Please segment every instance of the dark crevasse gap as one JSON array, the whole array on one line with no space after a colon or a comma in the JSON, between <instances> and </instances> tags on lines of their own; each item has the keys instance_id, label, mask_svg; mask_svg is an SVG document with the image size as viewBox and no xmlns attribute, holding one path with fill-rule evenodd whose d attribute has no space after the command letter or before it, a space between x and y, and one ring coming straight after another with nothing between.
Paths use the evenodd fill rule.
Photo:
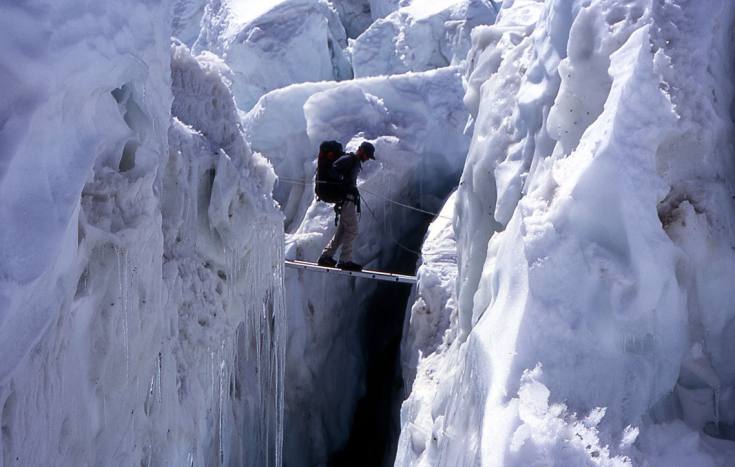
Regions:
<instances>
[{"instance_id":1,"label":"dark crevasse gap","mask_svg":"<svg viewBox=\"0 0 735 467\"><path fill-rule=\"evenodd\" d=\"M359 401L353 420L349 439L346 445L332 456L329 467L368 467L393 466L400 429L400 409L405 393L400 361L400 351L404 322L410 300L413 296L411 287L404 285L380 283L367 306L369 310L360 326L364 331L360 344L365 350L366 360L366 392ZM407 250L419 251L431 219L423 214L411 213L416 219L416 228L408 235L396 240L405 248L395 244L395 253L386 265L386 270L403 274L413 275L416 271L418 258L416 254ZM449 189L441 190L445 194Z\"/></svg>"},{"instance_id":2,"label":"dark crevasse gap","mask_svg":"<svg viewBox=\"0 0 735 467\"><path fill-rule=\"evenodd\" d=\"M411 295L411 287L381 282L368 306L370 310L362 324L364 332L361 344L366 350L367 360L366 393L359 401L353 421L349 440L346 446L334 455L329 467L382 466L389 466L393 464L400 430L399 419L399 412L404 392L404 387L400 364L400 347L404 320L408 301ZM416 255L401 249L389 266L390 270L406 274L414 274L416 266ZM423 233L417 241L410 241L406 239L400 243L410 247L419 247Z\"/></svg>"}]
</instances>

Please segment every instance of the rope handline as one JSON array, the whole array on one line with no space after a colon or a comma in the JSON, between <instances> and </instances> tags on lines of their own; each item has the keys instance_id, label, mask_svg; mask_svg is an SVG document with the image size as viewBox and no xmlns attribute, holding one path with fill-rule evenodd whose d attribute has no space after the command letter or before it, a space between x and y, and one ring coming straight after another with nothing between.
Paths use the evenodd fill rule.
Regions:
<instances>
[{"instance_id":1,"label":"rope handline","mask_svg":"<svg viewBox=\"0 0 735 467\"><path fill-rule=\"evenodd\" d=\"M395 238L392 233L387 231L385 227L386 222L380 222L371 207L363 200L361 200L374 220L380 225L382 229L398 247L411 253L419 257L426 256L432 256L443 255L443 252L430 252L422 253L412 249L404 245ZM442 216L438 214L395 201L385 196L363 189L364 192L373 195L378 196L388 202L409 209L445 219L453 220L452 218L447 216ZM278 181L305 186L314 184L313 180L301 180L293 178L278 177ZM319 182L322 183L331 183L329 182Z\"/></svg>"},{"instance_id":2,"label":"rope handline","mask_svg":"<svg viewBox=\"0 0 735 467\"><path fill-rule=\"evenodd\" d=\"M392 231L388 231L385 226L385 222L384 220L382 229L398 247L407 251L408 252L420 257L422 256L421 252L416 251L404 245L398 240L394 237ZM375 221L379 222L374 212L366 202L363 199L362 202L368 210L368 211Z\"/></svg>"},{"instance_id":3,"label":"rope handline","mask_svg":"<svg viewBox=\"0 0 735 467\"><path fill-rule=\"evenodd\" d=\"M433 216L437 218L441 218L449 220L454 220L450 217L441 215L439 213L433 212L419 208L394 200L383 195L364 188L360 188L361 191L381 198L388 202L402 207L411 210ZM278 181L283 181L284 183L299 184L304 186L313 184L315 182L311 180L303 180L278 177ZM318 183L331 184L337 184L332 182L320 182Z\"/></svg>"},{"instance_id":4,"label":"rope handline","mask_svg":"<svg viewBox=\"0 0 735 467\"><path fill-rule=\"evenodd\" d=\"M360 187L361 191L378 197L388 202L401 207L436 217L449 220L453 220L451 217L414 207L391 199L381 194L370 191ZM386 228L386 223L384 219L382 230L388 234L392 242L396 244L400 248L418 257L442 255L443 253L431 252L423 253L412 249L404 245L390 232ZM294 179L283 177L278 177L277 181L305 186L314 184L314 180L308 180ZM363 198L362 203L376 222L380 222L372 209ZM318 182L326 184L337 184L332 182Z\"/></svg>"}]
</instances>

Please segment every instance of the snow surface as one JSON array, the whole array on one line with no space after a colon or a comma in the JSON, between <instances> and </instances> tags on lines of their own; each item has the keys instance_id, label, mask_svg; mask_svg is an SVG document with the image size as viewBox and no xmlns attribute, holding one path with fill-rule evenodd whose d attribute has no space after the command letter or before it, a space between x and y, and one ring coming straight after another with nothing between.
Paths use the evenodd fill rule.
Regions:
<instances>
[{"instance_id":1,"label":"snow surface","mask_svg":"<svg viewBox=\"0 0 735 467\"><path fill-rule=\"evenodd\" d=\"M419 280L419 296L452 297L456 286L457 306L447 299L433 336L426 332L425 297L413 306L405 362L418 375L402 411L402 429L396 465L499 466L556 465L730 465L735 451L732 441L715 440L704 433L733 424L733 367L731 346L735 314L731 279L735 274L732 144L732 75L730 34L734 5L726 1L685 2L549 1L505 1L496 25L474 29L466 101L474 121L474 136L454 206L458 273L455 281ZM454 239L448 236L431 249L453 248ZM449 322L439 346L435 342Z\"/></svg>"},{"instance_id":2,"label":"snow surface","mask_svg":"<svg viewBox=\"0 0 735 467\"><path fill-rule=\"evenodd\" d=\"M285 324L282 283L283 221L270 195L275 178L270 166L245 144L233 98L220 76L227 68L211 55L195 60L184 46L170 47L170 5L130 0L97 5L69 0L5 5L0 20L1 97L0 242L0 465L280 465Z\"/></svg>"}]
</instances>

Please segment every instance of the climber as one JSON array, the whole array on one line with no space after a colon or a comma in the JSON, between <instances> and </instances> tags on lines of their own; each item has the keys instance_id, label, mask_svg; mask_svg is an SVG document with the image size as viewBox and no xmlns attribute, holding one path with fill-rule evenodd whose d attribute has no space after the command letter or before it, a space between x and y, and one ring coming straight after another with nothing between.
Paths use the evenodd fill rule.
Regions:
<instances>
[{"instance_id":1,"label":"climber","mask_svg":"<svg viewBox=\"0 0 735 467\"><path fill-rule=\"evenodd\" d=\"M365 141L360 145L355 153L348 153L341 156L332 163L330 168L331 176L340 186L342 195L335 202L335 208L338 218L337 228L333 237L323 251L318 261L318 265L354 271L362 271L362 265L352 262L352 245L358 234L358 215L360 203L360 196L357 186L357 178L363 163L370 159L375 160L374 154L375 148L371 143ZM341 251L339 264L332 258L341 246Z\"/></svg>"}]
</instances>

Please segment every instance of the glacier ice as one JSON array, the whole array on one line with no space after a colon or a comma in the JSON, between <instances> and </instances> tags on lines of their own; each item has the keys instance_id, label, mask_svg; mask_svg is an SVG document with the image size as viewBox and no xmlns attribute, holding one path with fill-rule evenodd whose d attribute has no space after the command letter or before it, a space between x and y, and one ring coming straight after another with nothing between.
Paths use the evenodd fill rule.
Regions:
<instances>
[{"instance_id":1,"label":"glacier ice","mask_svg":"<svg viewBox=\"0 0 735 467\"><path fill-rule=\"evenodd\" d=\"M173 7L172 32L172 36L190 47L194 44L200 33L201 29L201 21L203 17L205 8L207 5L207 0L175 0Z\"/></svg>"},{"instance_id":2,"label":"glacier ice","mask_svg":"<svg viewBox=\"0 0 735 467\"><path fill-rule=\"evenodd\" d=\"M355 38L362 34L370 25L373 21L372 9L370 0L330 0L332 5L338 13L348 38Z\"/></svg>"},{"instance_id":3,"label":"glacier ice","mask_svg":"<svg viewBox=\"0 0 735 467\"><path fill-rule=\"evenodd\" d=\"M339 139L346 143L353 139L387 137L386 159L399 161L404 158L401 154L408 151L410 158L417 154L426 154L426 162L421 167L427 170L425 180L437 180L439 185L450 179L452 173L460 170L468 142L464 129L467 113L458 97L463 93L459 68L448 67L423 73L352 80L344 83L329 82L297 84L265 94L243 118L244 130L253 148L269 159L282 182L278 182L273 196L284 206L287 230L294 231L312 200L312 188L292 181L310 180L314 173L314 155L320 141L327 139ZM369 163L364 169L377 172L382 178L392 170L371 168ZM382 165L380 158L376 165Z\"/></svg>"}]
</instances>

